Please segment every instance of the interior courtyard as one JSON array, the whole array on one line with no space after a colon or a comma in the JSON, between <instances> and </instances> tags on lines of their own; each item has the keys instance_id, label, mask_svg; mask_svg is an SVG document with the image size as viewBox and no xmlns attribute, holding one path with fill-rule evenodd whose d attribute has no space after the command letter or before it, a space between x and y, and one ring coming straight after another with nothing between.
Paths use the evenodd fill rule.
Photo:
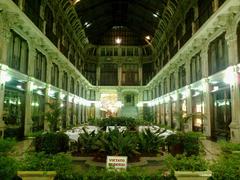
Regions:
<instances>
[{"instance_id":1,"label":"interior courtyard","mask_svg":"<svg viewBox=\"0 0 240 180\"><path fill-rule=\"evenodd\" d=\"M236 180L240 179L240 37L240 0L36 0L0 0L0 179L38 180L29 171L39 172L43 178L62 179L197 179ZM123 171L108 171L108 156L127 157L128 162ZM195 172L199 177L189 175L177 174L181 171ZM187 161L193 168L188 169ZM178 165L177 159L183 161ZM218 169L224 169L221 173Z\"/></svg>"}]
</instances>

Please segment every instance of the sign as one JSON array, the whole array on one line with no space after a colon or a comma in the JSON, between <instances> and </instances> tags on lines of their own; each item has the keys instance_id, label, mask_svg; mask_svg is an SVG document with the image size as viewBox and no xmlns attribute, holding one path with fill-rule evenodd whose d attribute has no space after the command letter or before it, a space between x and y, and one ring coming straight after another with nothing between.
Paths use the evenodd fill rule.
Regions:
<instances>
[{"instance_id":1,"label":"sign","mask_svg":"<svg viewBox=\"0 0 240 180\"><path fill-rule=\"evenodd\" d=\"M127 156L107 156L107 162L106 160L107 164L106 165L107 169L125 170L126 170L127 166Z\"/></svg>"}]
</instances>

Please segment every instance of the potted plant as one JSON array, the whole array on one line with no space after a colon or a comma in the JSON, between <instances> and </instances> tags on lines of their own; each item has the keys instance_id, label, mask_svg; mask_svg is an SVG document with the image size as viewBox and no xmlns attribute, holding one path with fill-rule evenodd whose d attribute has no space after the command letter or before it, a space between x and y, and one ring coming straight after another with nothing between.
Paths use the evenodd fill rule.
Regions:
<instances>
[{"instance_id":1,"label":"potted plant","mask_svg":"<svg viewBox=\"0 0 240 180\"><path fill-rule=\"evenodd\" d=\"M175 156L177 154L182 154L184 150L183 147L182 138L183 134L179 132L179 133L169 135L166 139L166 143L168 148L168 152L169 152L173 155Z\"/></svg>"},{"instance_id":2,"label":"potted plant","mask_svg":"<svg viewBox=\"0 0 240 180\"><path fill-rule=\"evenodd\" d=\"M164 147L164 140L160 137L158 135L159 131L158 131L155 133L151 132L151 130L150 129L146 129L145 132L142 132L138 134L138 151L142 153L146 153L149 154L154 155L158 153L160 149L160 147Z\"/></svg>"},{"instance_id":3,"label":"potted plant","mask_svg":"<svg viewBox=\"0 0 240 180\"><path fill-rule=\"evenodd\" d=\"M194 118L204 119L206 118L203 114L198 112L194 113L188 114L182 111L175 113L175 117L177 122L178 122L178 130L183 132L185 131L185 127L189 121L190 120L192 120Z\"/></svg>"},{"instance_id":4,"label":"potted plant","mask_svg":"<svg viewBox=\"0 0 240 180\"><path fill-rule=\"evenodd\" d=\"M21 160L19 170L16 174L24 180L35 180L33 179L40 180L52 180L54 179L56 175L63 177L67 175L71 170L71 160L69 156L68 158L68 155L61 153L54 155L50 155L43 153L45 152L42 152L38 153L32 153L26 154L24 158Z\"/></svg>"},{"instance_id":5,"label":"potted plant","mask_svg":"<svg viewBox=\"0 0 240 180\"><path fill-rule=\"evenodd\" d=\"M175 157L171 155L167 155L164 160L166 164L169 169L174 171L174 173L175 177L179 180L198 180L196 179L207 180L210 176L211 178L212 173L209 169L208 171L208 165L206 161L200 156L192 156L188 157L184 155L176 155Z\"/></svg>"},{"instance_id":6,"label":"potted plant","mask_svg":"<svg viewBox=\"0 0 240 180\"><path fill-rule=\"evenodd\" d=\"M61 120L61 117L63 110L60 104L60 102L56 101L55 102L49 103L47 103L49 107L49 111L45 114L46 119L49 123L51 133L52 132L56 132L58 128L58 125Z\"/></svg>"}]
</instances>

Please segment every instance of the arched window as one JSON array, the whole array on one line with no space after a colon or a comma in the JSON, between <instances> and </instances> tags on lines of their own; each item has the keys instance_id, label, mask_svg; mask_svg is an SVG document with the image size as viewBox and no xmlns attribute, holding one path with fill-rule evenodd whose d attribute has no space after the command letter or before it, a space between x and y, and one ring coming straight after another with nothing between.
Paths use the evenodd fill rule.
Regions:
<instances>
[{"instance_id":1,"label":"arched window","mask_svg":"<svg viewBox=\"0 0 240 180\"><path fill-rule=\"evenodd\" d=\"M239 22L237 30L237 36L238 50L238 62L240 62L240 22Z\"/></svg>"},{"instance_id":2,"label":"arched window","mask_svg":"<svg viewBox=\"0 0 240 180\"><path fill-rule=\"evenodd\" d=\"M10 67L21 72L25 74L27 74L28 66L28 45L27 41L20 36L16 33L13 30L12 32L12 42L11 55L8 61L8 63L9 67Z\"/></svg>"},{"instance_id":3,"label":"arched window","mask_svg":"<svg viewBox=\"0 0 240 180\"><path fill-rule=\"evenodd\" d=\"M58 87L59 85L59 70L58 66L54 63L52 64L51 73L51 84L54 86Z\"/></svg>"}]
</instances>

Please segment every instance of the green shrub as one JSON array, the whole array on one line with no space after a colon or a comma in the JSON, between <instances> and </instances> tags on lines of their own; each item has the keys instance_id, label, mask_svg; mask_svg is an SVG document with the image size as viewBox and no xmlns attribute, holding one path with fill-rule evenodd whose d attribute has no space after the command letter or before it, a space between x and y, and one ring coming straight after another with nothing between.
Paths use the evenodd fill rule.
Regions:
<instances>
[{"instance_id":1,"label":"green shrub","mask_svg":"<svg viewBox=\"0 0 240 180\"><path fill-rule=\"evenodd\" d=\"M164 145L164 140L156 135L156 133L152 133L150 129L146 129L146 131L138 134L138 148L139 152L144 153L156 153L158 152L160 147Z\"/></svg>"},{"instance_id":2,"label":"green shrub","mask_svg":"<svg viewBox=\"0 0 240 180\"><path fill-rule=\"evenodd\" d=\"M98 150L98 145L97 147L96 143L99 139L101 135L102 137L102 132L99 132L97 135L94 131L90 133L89 133L84 129L83 128L84 132L85 133L79 134L78 143L77 141L77 146L78 152L85 153L90 153L94 152Z\"/></svg>"},{"instance_id":3,"label":"green shrub","mask_svg":"<svg viewBox=\"0 0 240 180\"><path fill-rule=\"evenodd\" d=\"M213 164L210 168L213 174L212 175L212 179L217 180L239 180L240 178L240 158L239 154L230 154L226 156L221 156L217 161L217 162Z\"/></svg>"},{"instance_id":4,"label":"green shrub","mask_svg":"<svg viewBox=\"0 0 240 180\"><path fill-rule=\"evenodd\" d=\"M0 179L3 180L8 180L13 179L16 175L18 165L15 159L5 156L0 156Z\"/></svg>"},{"instance_id":5,"label":"green shrub","mask_svg":"<svg viewBox=\"0 0 240 180\"><path fill-rule=\"evenodd\" d=\"M72 164L71 157L65 154L61 153L54 155L50 155L43 153L45 152L41 152L39 153L34 153L26 154L23 160L21 161L19 169L21 170L28 171L56 171L58 175L65 177L72 173L71 170L72 169L71 166Z\"/></svg>"},{"instance_id":6,"label":"green shrub","mask_svg":"<svg viewBox=\"0 0 240 180\"><path fill-rule=\"evenodd\" d=\"M99 151L103 152L107 155L120 155L127 156L130 158L134 155L139 154L139 152L137 150L137 138L136 133L127 132L119 132L118 128L113 130L110 130L109 133L103 133L102 135L96 143L97 143L99 150Z\"/></svg>"},{"instance_id":7,"label":"green shrub","mask_svg":"<svg viewBox=\"0 0 240 180\"><path fill-rule=\"evenodd\" d=\"M3 180L7 180L12 179L16 176L17 166L18 165L16 160L12 158L7 156L8 155L7 153L13 149L13 147L16 143L16 141L12 139L0 139L0 179Z\"/></svg>"},{"instance_id":8,"label":"green shrub","mask_svg":"<svg viewBox=\"0 0 240 180\"><path fill-rule=\"evenodd\" d=\"M199 155L200 148L200 144L199 140L200 134L195 132L186 132L188 133L184 133L182 137L183 141L184 152L185 152L187 156L195 155Z\"/></svg>"},{"instance_id":9,"label":"green shrub","mask_svg":"<svg viewBox=\"0 0 240 180\"><path fill-rule=\"evenodd\" d=\"M172 156L173 155L169 155L165 157L164 161L169 169L171 169L177 171L204 171L208 169L208 165L207 163L202 157L198 156L192 156L188 157L184 155L176 155L176 157Z\"/></svg>"},{"instance_id":10,"label":"green shrub","mask_svg":"<svg viewBox=\"0 0 240 180\"><path fill-rule=\"evenodd\" d=\"M233 143L222 140L223 141L220 141L218 142L223 152L230 153L233 151L240 151L240 144L238 143Z\"/></svg>"},{"instance_id":11,"label":"green shrub","mask_svg":"<svg viewBox=\"0 0 240 180\"><path fill-rule=\"evenodd\" d=\"M42 134L37 136L35 140L35 150L38 152L43 151L47 153L48 154L55 154L61 152L66 152L69 148L69 137L65 134L61 132L57 133L48 133Z\"/></svg>"},{"instance_id":12,"label":"green shrub","mask_svg":"<svg viewBox=\"0 0 240 180\"><path fill-rule=\"evenodd\" d=\"M70 176L66 179L61 178L63 177L57 177L58 180L83 180L129 180L172 180L176 180L176 179L173 174L174 173L166 174L165 174L161 172L151 173L151 174L146 172L143 168L133 168L129 169L126 171L119 171L121 172L115 171L109 171L105 169L97 169L93 167L94 168L89 168L88 170L81 173L74 173L70 178Z\"/></svg>"},{"instance_id":13,"label":"green shrub","mask_svg":"<svg viewBox=\"0 0 240 180\"><path fill-rule=\"evenodd\" d=\"M16 143L16 141L12 139L0 139L0 155L5 153L11 151L13 147Z\"/></svg>"}]
</instances>

